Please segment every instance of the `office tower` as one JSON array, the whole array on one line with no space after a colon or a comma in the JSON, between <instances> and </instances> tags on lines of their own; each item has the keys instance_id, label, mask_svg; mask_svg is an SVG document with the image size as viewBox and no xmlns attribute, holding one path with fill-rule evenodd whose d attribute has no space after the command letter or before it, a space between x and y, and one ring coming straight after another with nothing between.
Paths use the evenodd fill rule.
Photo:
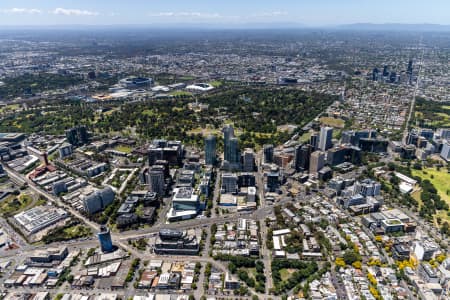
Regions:
<instances>
[{"instance_id":1,"label":"office tower","mask_svg":"<svg viewBox=\"0 0 450 300\"><path fill-rule=\"evenodd\" d=\"M222 173L222 179L221 192L224 193L237 193L238 189L238 179L237 175L229 173Z\"/></svg>"},{"instance_id":2,"label":"office tower","mask_svg":"<svg viewBox=\"0 0 450 300\"><path fill-rule=\"evenodd\" d=\"M232 137L227 141L227 145L225 149L224 157L226 161L235 166L240 164L240 154L238 146L238 140L236 137Z\"/></svg>"},{"instance_id":3,"label":"office tower","mask_svg":"<svg viewBox=\"0 0 450 300\"><path fill-rule=\"evenodd\" d=\"M357 181L354 186L354 194L360 194L366 197L369 196L376 196L380 195L381 189L381 184L376 181L369 179L365 179L361 181L362 182Z\"/></svg>"},{"instance_id":4,"label":"office tower","mask_svg":"<svg viewBox=\"0 0 450 300\"><path fill-rule=\"evenodd\" d=\"M384 66L383 71L383 75L382 73L383 77L387 77L389 74L389 67L388 66Z\"/></svg>"},{"instance_id":5,"label":"office tower","mask_svg":"<svg viewBox=\"0 0 450 300\"><path fill-rule=\"evenodd\" d=\"M164 166L159 166L155 165L150 168L148 173L149 191L156 193L159 197L163 197L165 194L164 170Z\"/></svg>"},{"instance_id":6,"label":"office tower","mask_svg":"<svg viewBox=\"0 0 450 300\"><path fill-rule=\"evenodd\" d=\"M413 65L413 61L411 60L409 60L407 71L408 78L408 82L411 83L412 81Z\"/></svg>"},{"instance_id":7,"label":"office tower","mask_svg":"<svg viewBox=\"0 0 450 300\"><path fill-rule=\"evenodd\" d=\"M103 210L104 209L110 204L114 201L115 195L114 191L109 187L94 192L87 196L83 199L83 204L85 212L90 215Z\"/></svg>"},{"instance_id":8,"label":"office tower","mask_svg":"<svg viewBox=\"0 0 450 300\"><path fill-rule=\"evenodd\" d=\"M294 156L293 166L296 171L299 171L300 169L300 163L301 149L302 145L297 145L296 147L295 145Z\"/></svg>"},{"instance_id":9,"label":"office tower","mask_svg":"<svg viewBox=\"0 0 450 300\"><path fill-rule=\"evenodd\" d=\"M169 211L168 216L176 216L176 212L181 212L181 216L183 211L189 211L193 214L197 213L200 207L200 203L198 195L194 191L192 187L181 187L179 188L175 188L173 193L172 204L172 212Z\"/></svg>"},{"instance_id":10,"label":"office tower","mask_svg":"<svg viewBox=\"0 0 450 300\"><path fill-rule=\"evenodd\" d=\"M397 82L397 76L396 72L391 72L390 75L389 79L391 83L393 83Z\"/></svg>"},{"instance_id":11,"label":"office tower","mask_svg":"<svg viewBox=\"0 0 450 300\"><path fill-rule=\"evenodd\" d=\"M72 145L68 143L64 143L60 148L59 151L59 155L61 159L66 158L64 157L70 156L73 152L73 150Z\"/></svg>"},{"instance_id":12,"label":"office tower","mask_svg":"<svg viewBox=\"0 0 450 300\"><path fill-rule=\"evenodd\" d=\"M226 125L223 130L224 142L224 160L225 160L232 164L238 164L240 160L238 148L238 142L237 138L234 137L234 130L232 126L230 125Z\"/></svg>"},{"instance_id":13,"label":"office tower","mask_svg":"<svg viewBox=\"0 0 450 300\"><path fill-rule=\"evenodd\" d=\"M229 142L232 137L234 137L234 130L232 126L230 125L226 125L223 129L224 148L224 160L230 161L229 160L227 156L229 152L228 150L229 146Z\"/></svg>"},{"instance_id":14,"label":"office tower","mask_svg":"<svg viewBox=\"0 0 450 300\"><path fill-rule=\"evenodd\" d=\"M434 134L434 133L433 129L426 128L422 128L420 129L419 130L419 136L424 137L426 140L431 141L432 141Z\"/></svg>"},{"instance_id":15,"label":"office tower","mask_svg":"<svg viewBox=\"0 0 450 300\"><path fill-rule=\"evenodd\" d=\"M308 144L304 144L306 145L300 145L296 146L295 151L294 163L294 167L296 171L302 171L307 170L309 169L310 155L312 151L312 146Z\"/></svg>"},{"instance_id":16,"label":"office tower","mask_svg":"<svg viewBox=\"0 0 450 300\"><path fill-rule=\"evenodd\" d=\"M449 143L448 141L444 143L440 154L441 157L448 162L450 159L450 141Z\"/></svg>"},{"instance_id":17,"label":"office tower","mask_svg":"<svg viewBox=\"0 0 450 300\"><path fill-rule=\"evenodd\" d=\"M419 137L416 132L409 132L406 137L406 139L405 143L408 145L417 145L417 144Z\"/></svg>"},{"instance_id":18,"label":"office tower","mask_svg":"<svg viewBox=\"0 0 450 300\"><path fill-rule=\"evenodd\" d=\"M253 172L255 169L255 155L252 149L246 148L242 156L243 166L243 171L246 172Z\"/></svg>"},{"instance_id":19,"label":"office tower","mask_svg":"<svg viewBox=\"0 0 450 300\"><path fill-rule=\"evenodd\" d=\"M196 255L199 253L200 247L199 243L195 235L189 235L187 231L183 231L175 229L168 229L164 228L160 229L158 237L156 238L154 250L156 254L160 254L183 255Z\"/></svg>"},{"instance_id":20,"label":"office tower","mask_svg":"<svg viewBox=\"0 0 450 300\"><path fill-rule=\"evenodd\" d=\"M372 72L372 79L373 81L377 81L378 80L378 76L379 72L378 68L374 68Z\"/></svg>"},{"instance_id":21,"label":"office tower","mask_svg":"<svg viewBox=\"0 0 450 300\"><path fill-rule=\"evenodd\" d=\"M85 126L79 126L78 128L78 132L79 138L81 143L84 144L88 143L89 136L88 135L87 127Z\"/></svg>"},{"instance_id":22,"label":"office tower","mask_svg":"<svg viewBox=\"0 0 450 300\"><path fill-rule=\"evenodd\" d=\"M158 160L163 160L167 161L171 165L176 165L180 166L181 165L184 153L184 147L180 141L168 141L159 139L155 139L149 147L148 152L148 162L150 166L154 164Z\"/></svg>"},{"instance_id":23,"label":"office tower","mask_svg":"<svg viewBox=\"0 0 450 300\"><path fill-rule=\"evenodd\" d=\"M268 191L271 192L276 192L280 185L280 174L278 169L276 168L272 168L270 172L267 175L267 182L266 186Z\"/></svg>"},{"instance_id":24,"label":"office tower","mask_svg":"<svg viewBox=\"0 0 450 300\"><path fill-rule=\"evenodd\" d=\"M269 144L265 144L263 147L264 159L264 163L273 163L274 147L273 145Z\"/></svg>"},{"instance_id":25,"label":"office tower","mask_svg":"<svg viewBox=\"0 0 450 300\"><path fill-rule=\"evenodd\" d=\"M312 147L314 152L318 147L319 143L319 137L318 133L315 132L311 134L310 139L310 144Z\"/></svg>"},{"instance_id":26,"label":"office tower","mask_svg":"<svg viewBox=\"0 0 450 300\"><path fill-rule=\"evenodd\" d=\"M114 248L112 242L110 231L106 226L101 226L100 228L100 232L97 233L98 238L100 243L100 245L102 252L110 252L114 250Z\"/></svg>"},{"instance_id":27,"label":"office tower","mask_svg":"<svg viewBox=\"0 0 450 300\"><path fill-rule=\"evenodd\" d=\"M209 136L205 138L205 163L208 165L214 165L216 161L216 137L213 135L209 135Z\"/></svg>"},{"instance_id":28,"label":"office tower","mask_svg":"<svg viewBox=\"0 0 450 300\"><path fill-rule=\"evenodd\" d=\"M328 150L327 157L327 163L331 166L335 166L345 162L349 162L353 164L360 164L361 162L361 151L358 147L346 145L341 145L334 148Z\"/></svg>"},{"instance_id":29,"label":"office tower","mask_svg":"<svg viewBox=\"0 0 450 300\"><path fill-rule=\"evenodd\" d=\"M310 157L310 164L309 173L314 174L312 173L316 173L321 170L324 166L325 162L325 153L321 151L316 151L312 153Z\"/></svg>"},{"instance_id":30,"label":"office tower","mask_svg":"<svg viewBox=\"0 0 450 300\"><path fill-rule=\"evenodd\" d=\"M79 143L77 131L76 126L65 131L67 141L71 144L74 145L78 145Z\"/></svg>"},{"instance_id":31,"label":"office tower","mask_svg":"<svg viewBox=\"0 0 450 300\"><path fill-rule=\"evenodd\" d=\"M332 140L333 128L331 127L321 127L319 142L319 144L318 148L323 151L325 151L332 147Z\"/></svg>"},{"instance_id":32,"label":"office tower","mask_svg":"<svg viewBox=\"0 0 450 300\"><path fill-rule=\"evenodd\" d=\"M87 143L89 138L86 126L78 126L69 129L65 131L66 137L68 141L71 145L78 146L83 145Z\"/></svg>"}]
</instances>

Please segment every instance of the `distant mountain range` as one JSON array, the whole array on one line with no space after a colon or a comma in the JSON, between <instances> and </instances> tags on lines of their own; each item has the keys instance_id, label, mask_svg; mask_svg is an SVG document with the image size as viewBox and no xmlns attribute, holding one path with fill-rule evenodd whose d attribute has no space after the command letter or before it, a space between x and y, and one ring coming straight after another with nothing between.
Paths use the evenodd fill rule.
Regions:
<instances>
[{"instance_id":1,"label":"distant mountain range","mask_svg":"<svg viewBox=\"0 0 450 300\"><path fill-rule=\"evenodd\" d=\"M392 23L377 24L371 23L356 23L354 24L348 24L336 26L336 28L340 29L353 30L369 30L392 31L450 31L450 25L431 24L427 23L423 24L414 24Z\"/></svg>"},{"instance_id":2,"label":"distant mountain range","mask_svg":"<svg viewBox=\"0 0 450 300\"><path fill-rule=\"evenodd\" d=\"M153 29L158 30L163 29L176 31L181 29L186 30L200 31L207 30L276 30L317 30L345 30L368 31L404 31L427 32L450 32L450 25L430 24L431 23L417 24L393 23L384 23L380 24L374 23L356 23L352 24L313 26L295 22L253 22L249 23L232 23L228 24L218 23L165 23L143 24L102 25L60 25L32 26L28 25L22 26L0 26L0 31L19 30L31 31L40 30L72 30L76 31L91 30L112 30L147 29Z\"/></svg>"}]
</instances>

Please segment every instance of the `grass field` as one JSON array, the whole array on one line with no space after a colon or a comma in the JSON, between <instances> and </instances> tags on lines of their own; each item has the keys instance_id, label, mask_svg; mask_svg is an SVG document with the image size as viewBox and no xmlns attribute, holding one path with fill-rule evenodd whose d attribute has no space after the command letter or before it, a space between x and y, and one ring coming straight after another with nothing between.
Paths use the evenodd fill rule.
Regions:
<instances>
[{"instance_id":1,"label":"grass field","mask_svg":"<svg viewBox=\"0 0 450 300\"><path fill-rule=\"evenodd\" d=\"M311 132L305 132L301 137L300 135L299 141L302 142L309 142L311 137Z\"/></svg>"},{"instance_id":2,"label":"grass field","mask_svg":"<svg viewBox=\"0 0 450 300\"><path fill-rule=\"evenodd\" d=\"M68 239L80 238L81 237L90 236L91 234L91 230L89 227L82 225L77 225L75 226L69 227L64 229L64 233L65 233Z\"/></svg>"},{"instance_id":3,"label":"grass field","mask_svg":"<svg viewBox=\"0 0 450 300\"><path fill-rule=\"evenodd\" d=\"M129 154L127 153L131 153L133 149L131 147L123 145L119 145L114 148L117 151L123 152Z\"/></svg>"},{"instance_id":4,"label":"grass field","mask_svg":"<svg viewBox=\"0 0 450 300\"><path fill-rule=\"evenodd\" d=\"M9 111L14 111L21 107L20 106L19 104L12 104L8 105L0 107L0 113L8 112Z\"/></svg>"},{"instance_id":5,"label":"grass field","mask_svg":"<svg viewBox=\"0 0 450 300\"><path fill-rule=\"evenodd\" d=\"M329 126L337 128L344 128L345 124L345 121L341 119L329 117L322 117L318 120L320 121L322 125Z\"/></svg>"},{"instance_id":6,"label":"grass field","mask_svg":"<svg viewBox=\"0 0 450 300\"><path fill-rule=\"evenodd\" d=\"M209 84L216 88L220 87L223 83L221 82L223 81L216 80L214 81L209 82Z\"/></svg>"},{"instance_id":7,"label":"grass field","mask_svg":"<svg viewBox=\"0 0 450 300\"><path fill-rule=\"evenodd\" d=\"M26 208L26 207L32 203L32 197L29 195L24 194L17 197L16 195L10 195L4 200L0 203L0 213L5 216L10 216L15 214Z\"/></svg>"},{"instance_id":8,"label":"grass field","mask_svg":"<svg viewBox=\"0 0 450 300\"><path fill-rule=\"evenodd\" d=\"M448 173L446 168L441 168L439 172L436 168L428 168L423 170L412 170L412 174L415 176L419 176L422 180L427 179L434 185L442 199L446 201L450 206L450 173ZM446 192L449 191L449 194Z\"/></svg>"},{"instance_id":9,"label":"grass field","mask_svg":"<svg viewBox=\"0 0 450 300\"><path fill-rule=\"evenodd\" d=\"M211 134L218 136L216 137L221 137L223 134L221 130L222 129L215 129L208 126L205 128L203 128L199 127L188 131L187 134L199 134L199 133L206 137L207 136ZM235 128L234 129L235 136L239 136L242 134L242 130Z\"/></svg>"},{"instance_id":10,"label":"grass field","mask_svg":"<svg viewBox=\"0 0 450 300\"><path fill-rule=\"evenodd\" d=\"M437 190L440 197L444 200L450 205L450 173L448 173L446 168L441 168L439 172L436 168L426 168L428 169L418 170L412 169L413 176L419 176L422 180L427 179L432 183ZM445 211L440 211L436 214L443 219L450 220L450 218ZM412 195L419 203L421 206L420 193L421 192L417 192L412 194Z\"/></svg>"},{"instance_id":11,"label":"grass field","mask_svg":"<svg viewBox=\"0 0 450 300\"><path fill-rule=\"evenodd\" d=\"M297 270L294 269L281 269L280 272L280 274L282 281L287 281L291 275L293 273Z\"/></svg>"}]
</instances>

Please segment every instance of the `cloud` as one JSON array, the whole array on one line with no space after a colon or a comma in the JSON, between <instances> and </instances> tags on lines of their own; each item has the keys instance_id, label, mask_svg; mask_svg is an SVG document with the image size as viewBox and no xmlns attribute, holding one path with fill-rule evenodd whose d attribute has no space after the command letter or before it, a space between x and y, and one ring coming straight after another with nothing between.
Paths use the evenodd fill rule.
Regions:
<instances>
[{"instance_id":1,"label":"cloud","mask_svg":"<svg viewBox=\"0 0 450 300\"><path fill-rule=\"evenodd\" d=\"M0 11L1 13L10 14L41 14L42 12L41 10L33 8L11 8L9 9L1 9Z\"/></svg>"},{"instance_id":2,"label":"cloud","mask_svg":"<svg viewBox=\"0 0 450 300\"><path fill-rule=\"evenodd\" d=\"M188 18L222 18L221 14L215 13L211 13L191 12L160 12L158 13L150 13L149 16L152 17L169 17Z\"/></svg>"},{"instance_id":3,"label":"cloud","mask_svg":"<svg viewBox=\"0 0 450 300\"><path fill-rule=\"evenodd\" d=\"M271 12L264 12L251 15L253 17L277 17L284 16L288 15L288 12L284 11L273 11Z\"/></svg>"},{"instance_id":4,"label":"cloud","mask_svg":"<svg viewBox=\"0 0 450 300\"><path fill-rule=\"evenodd\" d=\"M85 10L75 9L74 9L57 8L50 12L53 14L57 15L74 16L98 16L99 14L98 12Z\"/></svg>"}]
</instances>

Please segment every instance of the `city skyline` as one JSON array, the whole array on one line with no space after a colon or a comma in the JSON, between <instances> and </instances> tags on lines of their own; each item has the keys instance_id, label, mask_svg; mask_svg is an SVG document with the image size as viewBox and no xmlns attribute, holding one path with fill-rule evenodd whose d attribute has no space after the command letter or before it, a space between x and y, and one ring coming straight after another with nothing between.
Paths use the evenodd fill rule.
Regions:
<instances>
[{"instance_id":1,"label":"city skyline","mask_svg":"<svg viewBox=\"0 0 450 300\"><path fill-rule=\"evenodd\" d=\"M19 0L20 1L5 0L0 5L0 26L41 26L64 25L147 25L174 26L186 24L191 25L210 25L216 27L247 27L263 26L292 27L305 26L314 27L331 26L358 23L391 24L433 24L450 25L447 11L450 11L450 3L442 0L436 0L427 2L419 1L397 1L393 2L385 0L374 2L349 0L336 2L327 0L311 1L285 1L281 3L276 3L272 1L260 1L257 7L251 3L244 3L233 0L223 3L211 3L205 0L197 1L171 1L170 3L159 1L146 2L138 1L135 6L131 6L121 1L91 1L81 0L76 2L47 0L43 1Z\"/></svg>"}]
</instances>

